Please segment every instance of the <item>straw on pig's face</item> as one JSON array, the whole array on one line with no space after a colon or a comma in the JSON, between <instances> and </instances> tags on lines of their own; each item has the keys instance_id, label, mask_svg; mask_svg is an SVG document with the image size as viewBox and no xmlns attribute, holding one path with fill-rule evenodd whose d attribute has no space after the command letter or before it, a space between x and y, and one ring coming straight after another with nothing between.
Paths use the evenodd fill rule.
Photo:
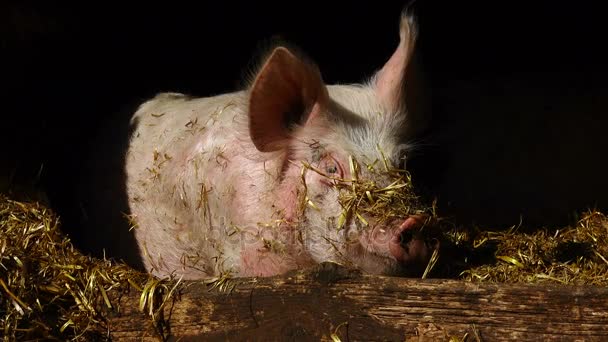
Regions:
<instances>
[{"instance_id":1,"label":"straw on pig's face","mask_svg":"<svg viewBox=\"0 0 608 342\"><path fill-rule=\"evenodd\" d=\"M386 154L379 144L366 155L354 156L343 148L315 141L309 145L310 157L311 162L301 161L301 178L303 189L300 196L300 210L305 221L303 241L307 244L306 248L317 261L333 261L362 269L367 273L402 274L409 254L421 252L407 249L414 247L406 245L412 240L401 233L411 229L416 225L407 219L413 217L432 216L432 209L422 205L418 197L414 193L411 176L405 169L404 161L407 146L403 145L401 149L391 145L386 149L391 152Z\"/></svg>"}]
</instances>

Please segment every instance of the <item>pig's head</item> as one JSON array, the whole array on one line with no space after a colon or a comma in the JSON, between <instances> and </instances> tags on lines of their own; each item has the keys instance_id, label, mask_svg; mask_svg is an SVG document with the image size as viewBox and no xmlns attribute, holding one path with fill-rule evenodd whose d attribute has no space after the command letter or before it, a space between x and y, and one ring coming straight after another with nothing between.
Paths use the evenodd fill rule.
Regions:
<instances>
[{"instance_id":1,"label":"pig's head","mask_svg":"<svg viewBox=\"0 0 608 342\"><path fill-rule=\"evenodd\" d=\"M316 262L333 261L357 267L369 273L398 274L410 265L428 261L430 248L421 240L411 238L422 224L424 211L417 204L404 164L414 133L421 127L410 105L415 99L410 96L415 92L410 65L416 39L416 32L413 18L405 14L401 18L399 45L385 65L364 85L326 85L316 66L283 47L274 49L257 74L250 88L249 111L249 128L252 141L256 148L270 158L281 160L280 184L277 188L277 196L284 207L288 221L296 223L305 250Z\"/></svg>"}]
</instances>

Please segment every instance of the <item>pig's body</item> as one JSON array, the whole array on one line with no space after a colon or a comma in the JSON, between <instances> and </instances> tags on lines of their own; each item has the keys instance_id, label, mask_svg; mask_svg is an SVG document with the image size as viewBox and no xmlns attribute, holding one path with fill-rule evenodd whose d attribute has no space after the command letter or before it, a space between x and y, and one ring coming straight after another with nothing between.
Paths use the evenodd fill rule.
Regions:
<instances>
[{"instance_id":1,"label":"pig's body","mask_svg":"<svg viewBox=\"0 0 608 342\"><path fill-rule=\"evenodd\" d=\"M127 155L128 196L131 204L131 213L138 227L135 232L145 254L144 261L147 267L163 272L183 266L184 255L199 256L200 273L192 269L187 275L194 277L230 270L242 275L275 273L302 265L331 260L331 256L321 251L314 256L306 252L293 260L286 260L284 256L267 264L259 262L253 269L244 269L238 266L253 261L256 255L242 255L242 243L255 243L255 236L249 239L239 234L241 229L254 234L266 224L273 225L296 211L298 202L292 189L282 189L278 181L282 165L276 153L261 154L248 137L247 94L243 91L214 97L192 99L180 94L170 93L162 94L142 105L132 119L136 126ZM371 117L381 112L380 107L375 102L372 87L340 85L328 87L330 98L351 111ZM360 135L370 135L364 140L370 150L384 138L389 138L396 132L391 132L389 125L398 126L396 121L386 118L387 127L368 132L360 131ZM291 235L294 230L286 229L284 234ZM227 243L232 240L238 243L232 247ZM283 236L287 240L294 240L295 236ZM236 233L238 240L227 235Z\"/></svg>"},{"instance_id":2,"label":"pig's body","mask_svg":"<svg viewBox=\"0 0 608 342\"><path fill-rule=\"evenodd\" d=\"M348 263L371 273L394 273L402 266L403 246L393 240L413 224L405 216L364 230L355 219L347 224L347 229L338 229L335 223L342 209L338 200L339 192L326 176L301 167L306 164L343 179L351 177L348 156L355 156L358 162L373 164L386 158L396 166L407 150L406 113L400 99L404 73L413 47L414 34L411 29L411 18L403 17L401 32L401 44L382 70L367 85L324 85L316 68L281 48L275 50L248 89L214 97L194 98L174 93L164 93L142 104L132 119L134 129L126 157L127 191L131 220L146 269L159 277L173 273L192 279L228 273L234 276L268 276L325 261ZM356 234L357 244L346 243L349 234ZM377 183L388 185L392 179L376 179ZM304 207L305 198L314 204Z\"/></svg>"}]
</instances>

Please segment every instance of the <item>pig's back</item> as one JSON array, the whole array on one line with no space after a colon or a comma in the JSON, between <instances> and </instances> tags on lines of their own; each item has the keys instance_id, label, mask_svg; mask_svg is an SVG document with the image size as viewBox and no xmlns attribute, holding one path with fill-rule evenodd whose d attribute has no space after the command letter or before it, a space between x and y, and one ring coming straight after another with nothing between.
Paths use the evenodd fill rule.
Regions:
<instances>
[{"instance_id":1,"label":"pig's back","mask_svg":"<svg viewBox=\"0 0 608 342\"><path fill-rule=\"evenodd\" d=\"M133 129L128 149L126 170L130 177L143 177L142 173L154 172L153 167L163 162L162 160L177 157L186 158L185 154L197 145L205 145L199 147L209 149L226 143L226 140L233 140L233 135L230 131L238 131L244 123L243 113L245 104L243 92L236 92L211 97L193 98L177 93L162 93L142 104L132 117L131 122Z\"/></svg>"},{"instance_id":2,"label":"pig's back","mask_svg":"<svg viewBox=\"0 0 608 342\"><path fill-rule=\"evenodd\" d=\"M135 128L131 137L131 150L135 151L139 145L143 145L147 150L149 145L157 145L161 147L176 141L184 141L186 135L193 135L201 133L205 133L219 122L225 124L234 119L235 124L239 120L245 104L243 92L237 92L212 97L194 98L178 93L161 93L152 99L145 102L140 106L131 119L131 125Z\"/></svg>"}]
</instances>

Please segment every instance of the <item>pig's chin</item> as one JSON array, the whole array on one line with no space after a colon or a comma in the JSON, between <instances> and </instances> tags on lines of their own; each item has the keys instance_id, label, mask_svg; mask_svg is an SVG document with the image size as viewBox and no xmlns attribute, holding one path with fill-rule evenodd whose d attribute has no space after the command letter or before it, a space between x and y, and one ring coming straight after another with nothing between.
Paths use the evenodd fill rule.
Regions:
<instances>
[{"instance_id":1,"label":"pig's chin","mask_svg":"<svg viewBox=\"0 0 608 342\"><path fill-rule=\"evenodd\" d=\"M361 244L354 245L351 245L348 251L350 262L356 266L359 269L365 273L378 275L399 276L406 274L406 270L403 265L387 252L382 252L370 251Z\"/></svg>"}]
</instances>

